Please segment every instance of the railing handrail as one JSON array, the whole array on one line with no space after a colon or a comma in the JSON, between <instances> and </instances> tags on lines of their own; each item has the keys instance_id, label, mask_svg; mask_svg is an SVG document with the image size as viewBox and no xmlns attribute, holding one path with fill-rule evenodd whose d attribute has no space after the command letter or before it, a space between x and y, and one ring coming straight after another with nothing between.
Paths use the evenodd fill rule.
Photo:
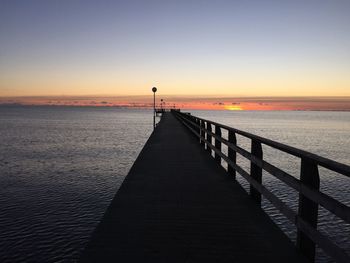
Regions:
<instances>
[{"instance_id":1,"label":"railing handrail","mask_svg":"<svg viewBox=\"0 0 350 263\"><path fill-rule=\"evenodd\" d=\"M299 192L304 194L313 201L317 202L324 207L345 221L350 223L350 209L348 213L344 212L346 206L337 200L323 193L302 185L299 180L294 177L286 172L263 160L258 159L252 154L248 151L236 145L232 145L229 141L221 137L221 138L211 132L207 132L213 137L219 140L235 151L251 161L280 180ZM336 208L339 207L339 210Z\"/></svg>"},{"instance_id":2,"label":"railing handrail","mask_svg":"<svg viewBox=\"0 0 350 263\"><path fill-rule=\"evenodd\" d=\"M323 167L342 174L350 178L350 166L318 155L301 149L268 139L251 133L234 128L209 120L203 118L195 117L195 118L222 128L229 131L232 131L243 136L257 141L261 143L290 154L297 157L303 158L307 158L311 160L316 162Z\"/></svg>"},{"instance_id":3,"label":"railing handrail","mask_svg":"<svg viewBox=\"0 0 350 263\"><path fill-rule=\"evenodd\" d=\"M221 164L221 159L225 161L228 165L228 173L232 168L235 174L236 171L250 183L250 194L260 205L261 201L261 194L264 196L290 220L295 224L298 230L298 234L297 245L306 255L309 259L314 260L315 244L317 244L327 253L332 257L340 262L350 262L350 257L346 253L323 234L317 230L317 225L318 205L322 206L332 213L350 224L350 208L337 200L319 191L319 182L318 165L339 173L349 177L350 171L350 166L336 162L332 160L283 144L240 130L209 120L204 119L177 111L174 111L182 121L199 139L201 144L206 145L208 152L214 151L215 156L215 160ZM292 155L301 158L301 173L300 180L294 177L264 160L262 156L262 149L261 144L264 144ZM299 192L299 211L297 214L291 209L273 193L261 184L262 170L266 171ZM238 146L236 139L235 134L239 134L252 140L252 151L250 152ZM236 163L236 152L251 161L251 174L248 173ZM228 157L223 153L221 149L222 142L228 147ZM229 132L228 139L223 138L221 134L221 129L225 129ZM215 128L215 132L212 131L212 124ZM230 157L230 153L234 156L234 160ZM211 142L214 137L215 145Z\"/></svg>"}]
</instances>

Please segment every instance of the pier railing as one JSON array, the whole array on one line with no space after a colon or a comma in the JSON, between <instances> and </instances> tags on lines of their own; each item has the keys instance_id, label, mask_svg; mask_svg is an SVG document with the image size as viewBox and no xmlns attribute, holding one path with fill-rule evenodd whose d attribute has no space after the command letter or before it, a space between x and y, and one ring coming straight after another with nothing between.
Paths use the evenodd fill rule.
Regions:
<instances>
[{"instance_id":1,"label":"pier railing","mask_svg":"<svg viewBox=\"0 0 350 263\"><path fill-rule=\"evenodd\" d=\"M323 167L347 177L350 177L350 166L336 162L332 160L280 143L243 131L208 120L177 111L172 111L175 115L193 134L199 138L199 143L203 145L210 154L214 153L215 160L220 164L222 160L226 162L228 173L234 177L237 172L250 183L250 196L261 206L261 194L270 202L297 227L297 238L296 245L307 258L313 262L315 258L316 245L320 247L324 252L338 262L350 262L350 258L348 254L317 229L318 209L320 205L349 224L350 222L350 208L328 195L320 191L320 180L318 168L319 166ZM301 159L300 179L296 178L279 168L271 164L263 159L263 152L262 145L266 145L273 148ZM298 212L294 212L290 207L262 184L262 173L263 169L299 193ZM251 140L251 150L250 152L237 145L236 133ZM250 174L237 164L237 153L250 161ZM227 156L222 150L222 143L227 146ZM222 135L223 129L229 133L226 140Z\"/></svg>"}]
</instances>

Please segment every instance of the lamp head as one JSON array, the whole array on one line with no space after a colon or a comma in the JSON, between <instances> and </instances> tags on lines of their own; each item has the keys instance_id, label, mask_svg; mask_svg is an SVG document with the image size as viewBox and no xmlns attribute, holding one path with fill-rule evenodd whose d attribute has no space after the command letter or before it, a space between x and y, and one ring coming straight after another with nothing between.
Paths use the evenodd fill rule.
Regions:
<instances>
[{"instance_id":1,"label":"lamp head","mask_svg":"<svg viewBox=\"0 0 350 263\"><path fill-rule=\"evenodd\" d=\"M154 93L158 90L157 89L156 87L153 87L152 90Z\"/></svg>"}]
</instances>

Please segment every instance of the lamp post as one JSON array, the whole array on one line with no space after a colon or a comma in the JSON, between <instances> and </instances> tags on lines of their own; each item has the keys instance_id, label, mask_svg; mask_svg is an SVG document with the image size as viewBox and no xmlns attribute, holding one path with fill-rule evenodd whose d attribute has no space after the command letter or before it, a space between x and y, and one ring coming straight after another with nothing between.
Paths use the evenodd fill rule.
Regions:
<instances>
[{"instance_id":1,"label":"lamp post","mask_svg":"<svg viewBox=\"0 0 350 263\"><path fill-rule=\"evenodd\" d=\"M157 89L158 88L154 87L153 86L152 91L154 95L154 103L153 107L154 105L153 120L153 126L155 130L155 117L156 113L155 102L155 94L157 90Z\"/></svg>"}]
</instances>

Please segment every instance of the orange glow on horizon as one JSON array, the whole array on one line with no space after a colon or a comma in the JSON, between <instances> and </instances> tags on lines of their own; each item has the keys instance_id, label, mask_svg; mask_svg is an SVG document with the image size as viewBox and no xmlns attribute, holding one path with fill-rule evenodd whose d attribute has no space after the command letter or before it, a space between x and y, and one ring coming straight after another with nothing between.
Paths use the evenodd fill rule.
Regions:
<instances>
[{"instance_id":1,"label":"orange glow on horizon","mask_svg":"<svg viewBox=\"0 0 350 263\"><path fill-rule=\"evenodd\" d=\"M238 111L243 110L241 106L235 105L228 105L224 107L226 110L234 111Z\"/></svg>"},{"instance_id":2,"label":"orange glow on horizon","mask_svg":"<svg viewBox=\"0 0 350 263\"><path fill-rule=\"evenodd\" d=\"M350 97L262 97L228 98L200 98L190 97L168 96L158 96L156 99L157 107L160 107L159 103L161 98L165 101L164 108L170 109L197 110L228 110L232 111L251 110L327 110L350 111ZM61 96L59 97L0 97L0 105L41 105L64 106L77 106L108 107L150 109L153 107L153 98L149 96L108 97L77 97Z\"/></svg>"}]
</instances>

